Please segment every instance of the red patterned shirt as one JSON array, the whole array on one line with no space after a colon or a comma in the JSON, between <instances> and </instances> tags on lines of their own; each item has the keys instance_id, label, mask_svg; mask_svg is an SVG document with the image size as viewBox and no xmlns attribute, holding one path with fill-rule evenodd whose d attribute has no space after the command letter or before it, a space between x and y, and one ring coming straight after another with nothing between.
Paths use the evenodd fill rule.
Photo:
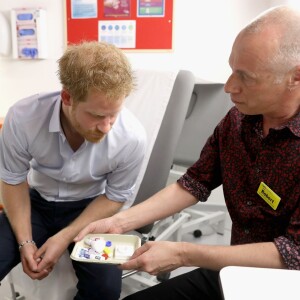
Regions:
<instances>
[{"instance_id":1,"label":"red patterned shirt","mask_svg":"<svg viewBox=\"0 0 300 300\"><path fill-rule=\"evenodd\" d=\"M263 138L262 123L262 115L252 116L241 114L234 106L218 125L202 150L199 160L192 166L186 172L178 181L183 187L201 201L206 201L212 190L222 184L226 203L232 222L231 245L240 244L273 241L281 254L288 269L300 269L300 113L284 126L270 130L267 136ZM270 207L257 193L258 187L262 181L277 194L281 199L276 210Z\"/></svg>"}]
</instances>

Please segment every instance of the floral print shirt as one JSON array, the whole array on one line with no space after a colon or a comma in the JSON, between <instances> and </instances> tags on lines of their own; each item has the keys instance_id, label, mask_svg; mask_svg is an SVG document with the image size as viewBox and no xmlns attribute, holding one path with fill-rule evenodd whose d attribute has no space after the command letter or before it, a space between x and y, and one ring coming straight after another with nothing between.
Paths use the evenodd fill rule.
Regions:
<instances>
[{"instance_id":1,"label":"floral print shirt","mask_svg":"<svg viewBox=\"0 0 300 300\"><path fill-rule=\"evenodd\" d=\"M274 241L288 269L300 269L300 113L282 127L270 130L267 136L263 138L262 115L251 116L242 114L234 106L215 129L201 152L199 160L193 164L178 181L184 188L201 201L206 201L212 190L222 184L226 203L232 222L231 245L239 244ZM276 211L258 195L257 191L261 182L263 182L281 198Z\"/></svg>"}]
</instances>

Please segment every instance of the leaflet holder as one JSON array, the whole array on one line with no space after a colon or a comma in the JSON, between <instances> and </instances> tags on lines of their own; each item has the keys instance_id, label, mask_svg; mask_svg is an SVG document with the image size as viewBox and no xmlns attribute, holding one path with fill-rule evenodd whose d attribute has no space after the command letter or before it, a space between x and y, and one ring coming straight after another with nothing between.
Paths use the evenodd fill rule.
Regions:
<instances>
[{"instance_id":1,"label":"leaflet holder","mask_svg":"<svg viewBox=\"0 0 300 300\"><path fill-rule=\"evenodd\" d=\"M36 8L20 8L11 10L12 53L13 58L26 59L43 59L47 58L47 48L46 21L46 12L44 9Z\"/></svg>"}]
</instances>

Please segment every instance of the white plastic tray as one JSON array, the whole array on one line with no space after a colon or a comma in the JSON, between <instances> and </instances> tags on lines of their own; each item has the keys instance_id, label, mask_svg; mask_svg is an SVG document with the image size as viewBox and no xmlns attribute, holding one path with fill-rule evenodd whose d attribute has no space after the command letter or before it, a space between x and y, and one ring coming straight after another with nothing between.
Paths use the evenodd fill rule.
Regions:
<instances>
[{"instance_id":1,"label":"white plastic tray","mask_svg":"<svg viewBox=\"0 0 300 300\"><path fill-rule=\"evenodd\" d=\"M123 246L124 245L133 246L134 251L141 246L141 241L140 237L133 235L111 234L88 234L84 239L76 243L70 256L74 260L89 263L115 264L121 264L127 261L129 259L115 259L115 247ZM112 256L107 258L106 260L102 260L93 258L94 257L89 257L88 252L91 247L86 244L85 241L86 238L98 238L103 237L106 241L110 241L112 245L111 246ZM83 257L82 253L88 254Z\"/></svg>"}]
</instances>

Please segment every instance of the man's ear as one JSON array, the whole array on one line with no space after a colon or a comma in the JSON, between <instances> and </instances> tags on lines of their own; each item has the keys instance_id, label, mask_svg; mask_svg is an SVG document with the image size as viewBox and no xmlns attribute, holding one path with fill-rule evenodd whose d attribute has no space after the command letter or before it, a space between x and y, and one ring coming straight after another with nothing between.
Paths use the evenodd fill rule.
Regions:
<instances>
[{"instance_id":1,"label":"man's ear","mask_svg":"<svg viewBox=\"0 0 300 300\"><path fill-rule=\"evenodd\" d=\"M289 84L289 90L292 90L299 87L300 85L300 65L293 68L293 69L291 73Z\"/></svg>"},{"instance_id":2,"label":"man's ear","mask_svg":"<svg viewBox=\"0 0 300 300\"><path fill-rule=\"evenodd\" d=\"M71 106L73 101L72 100L70 93L67 90L63 89L62 88L61 95L62 103L67 106Z\"/></svg>"}]
</instances>

